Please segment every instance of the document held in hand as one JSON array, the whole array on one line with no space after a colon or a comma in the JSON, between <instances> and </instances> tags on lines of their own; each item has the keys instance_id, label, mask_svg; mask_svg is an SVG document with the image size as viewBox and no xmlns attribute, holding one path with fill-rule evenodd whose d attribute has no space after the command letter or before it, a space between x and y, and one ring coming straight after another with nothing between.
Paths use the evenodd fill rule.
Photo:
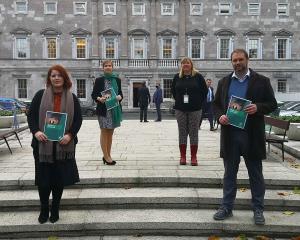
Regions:
<instances>
[{"instance_id":1,"label":"document held in hand","mask_svg":"<svg viewBox=\"0 0 300 240\"><path fill-rule=\"evenodd\" d=\"M244 111L245 107L252 103L250 101L246 99L242 98L232 95L230 99L230 100L226 114L229 120L229 124L236 127L243 129L244 129L248 114Z\"/></svg>"},{"instance_id":2,"label":"document held in hand","mask_svg":"<svg viewBox=\"0 0 300 240\"><path fill-rule=\"evenodd\" d=\"M64 136L65 132L67 117L67 113L63 113L50 111L47 111L46 114L44 129L44 132L48 139L48 140L53 141L60 141L60 139Z\"/></svg>"},{"instance_id":3,"label":"document held in hand","mask_svg":"<svg viewBox=\"0 0 300 240\"><path fill-rule=\"evenodd\" d=\"M116 94L114 90L112 89L114 88L111 88L107 89L101 92L101 96L104 97L105 97L106 101L105 99L105 103L107 110L108 110L112 109L118 106L119 105L119 101L116 98Z\"/></svg>"}]
</instances>

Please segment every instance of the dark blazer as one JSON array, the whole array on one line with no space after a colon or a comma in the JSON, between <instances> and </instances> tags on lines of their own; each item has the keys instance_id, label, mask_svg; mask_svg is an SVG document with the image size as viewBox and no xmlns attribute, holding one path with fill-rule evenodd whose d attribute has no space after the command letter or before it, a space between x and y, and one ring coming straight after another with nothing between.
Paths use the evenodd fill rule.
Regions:
<instances>
[{"instance_id":1,"label":"dark blazer","mask_svg":"<svg viewBox=\"0 0 300 240\"><path fill-rule=\"evenodd\" d=\"M105 83L104 85L105 80L104 76L103 76L96 79L94 87L91 95L93 100L97 103L97 106L96 111L97 115L104 116L105 118L107 111L105 103L100 103L102 102L97 101L97 97L101 97L101 92L104 91ZM123 95L121 88L121 80L120 78L116 78L117 83L118 87L118 93L116 93L116 95L120 95L122 98L119 102L121 102L123 98Z\"/></svg>"},{"instance_id":2,"label":"dark blazer","mask_svg":"<svg viewBox=\"0 0 300 240\"><path fill-rule=\"evenodd\" d=\"M171 89L172 94L175 100L175 104L174 109L176 109L185 112L189 112L194 111L201 110L203 103L203 102L207 95L208 90L207 86L203 77L200 73L196 73L196 75L194 76L185 76L181 78L179 77L179 73L177 73L174 77L172 82ZM184 103L184 99L183 99L185 94L189 94L189 103Z\"/></svg>"},{"instance_id":3,"label":"dark blazer","mask_svg":"<svg viewBox=\"0 0 300 240\"><path fill-rule=\"evenodd\" d=\"M212 96L212 100L211 102L207 102L207 97L204 99L203 104L203 108L202 106L203 112L202 114L208 114L206 113L212 114L213 112L212 102L214 101L214 91L213 87L209 87L210 90L211 88ZM207 94L208 96L208 93Z\"/></svg>"},{"instance_id":4,"label":"dark blazer","mask_svg":"<svg viewBox=\"0 0 300 240\"><path fill-rule=\"evenodd\" d=\"M43 132L43 129L39 129L39 111L41 100L44 92L44 88L43 90L39 90L35 95L31 103L29 111L27 117L29 128L33 135L32 142L31 146L32 146L34 150L37 150L38 146L38 142L34 135L36 132L41 131ZM77 136L77 134L80 129L82 123L82 119L81 110L78 98L73 93L74 107L74 113L73 122L70 130L69 133L71 133L74 138L75 145L78 141Z\"/></svg>"},{"instance_id":5,"label":"dark blazer","mask_svg":"<svg viewBox=\"0 0 300 240\"><path fill-rule=\"evenodd\" d=\"M250 69L250 77L247 91L246 92L246 99L251 100L257 107L257 112L252 115L248 115L248 117L245 128L248 134L249 138L249 145L247 157L251 159L266 159L265 134L264 114L267 114L273 111L277 108L277 102L274 96L274 94L269 78L259 74ZM213 105L217 120L222 115L226 114L227 109L228 105L228 90L230 85L231 79L233 72L219 81ZM232 126L228 125L226 126L222 125L221 130L221 141L220 154L223 158L229 155L228 151L230 142L231 137L230 133L231 133L230 129Z\"/></svg>"},{"instance_id":6,"label":"dark blazer","mask_svg":"<svg viewBox=\"0 0 300 240\"><path fill-rule=\"evenodd\" d=\"M139 87L138 94L138 98L139 106L142 107L147 107L151 101L151 98L149 90L147 87L141 87L140 89Z\"/></svg>"}]
</instances>

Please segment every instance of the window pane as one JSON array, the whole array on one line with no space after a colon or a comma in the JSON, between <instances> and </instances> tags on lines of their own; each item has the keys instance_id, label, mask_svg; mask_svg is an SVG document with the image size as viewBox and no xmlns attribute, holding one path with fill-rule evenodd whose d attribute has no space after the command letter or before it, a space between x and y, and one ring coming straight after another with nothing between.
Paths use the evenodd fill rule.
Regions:
<instances>
[{"instance_id":1,"label":"window pane","mask_svg":"<svg viewBox=\"0 0 300 240\"><path fill-rule=\"evenodd\" d=\"M167 14L169 15L173 13L173 4L171 3L163 3L162 6L162 14Z\"/></svg>"},{"instance_id":2,"label":"window pane","mask_svg":"<svg viewBox=\"0 0 300 240\"><path fill-rule=\"evenodd\" d=\"M202 13L202 5L200 4L191 4L191 14L196 15L201 15Z\"/></svg>"},{"instance_id":3,"label":"window pane","mask_svg":"<svg viewBox=\"0 0 300 240\"><path fill-rule=\"evenodd\" d=\"M144 7L144 4L142 3L134 3L133 6L133 13L136 14L144 14L144 9L143 11Z\"/></svg>"},{"instance_id":4,"label":"window pane","mask_svg":"<svg viewBox=\"0 0 300 240\"><path fill-rule=\"evenodd\" d=\"M172 79L163 79L163 98L172 98L171 89Z\"/></svg>"},{"instance_id":5,"label":"window pane","mask_svg":"<svg viewBox=\"0 0 300 240\"><path fill-rule=\"evenodd\" d=\"M25 38L17 38L16 41L16 46L17 58L26 58L27 56L27 39Z\"/></svg>"},{"instance_id":6,"label":"window pane","mask_svg":"<svg viewBox=\"0 0 300 240\"><path fill-rule=\"evenodd\" d=\"M219 8L220 14L230 14L231 10L231 5L229 4L220 4L220 10Z\"/></svg>"},{"instance_id":7,"label":"window pane","mask_svg":"<svg viewBox=\"0 0 300 240\"><path fill-rule=\"evenodd\" d=\"M191 57L194 58L201 58L201 39L193 39L191 40L192 42L192 52Z\"/></svg>"},{"instance_id":8,"label":"window pane","mask_svg":"<svg viewBox=\"0 0 300 240\"><path fill-rule=\"evenodd\" d=\"M80 98L86 98L86 79L77 79L77 97Z\"/></svg>"},{"instance_id":9,"label":"window pane","mask_svg":"<svg viewBox=\"0 0 300 240\"><path fill-rule=\"evenodd\" d=\"M16 8L17 12L26 12L27 10L26 2L16 2Z\"/></svg>"},{"instance_id":10,"label":"window pane","mask_svg":"<svg viewBox=\"0 0 300 240\"><path fill-rule=\"evenodd\" d=\"M229 49L230 39L220 39L220 58L229 58Z\"/></svg>"},{"instance_id":11,"label":"window pane","mask_svg":"<svg viewBox=\"0 0 300 240\"><path fill-rule=\"evenodd\" d=\"M287 39L278 39L278 58L283 59L284 59L288 56L286 56L287 48Z\"/></svg>"},{"instance_id":12,"label":"window pane","mask_svg":"<svg viewBox=\"0 0 300 240\"><path fill-rule=\"evenodd\" d=\"M86 3L75 3L75 12L78 13L86 13Z\"/></svg>"},{"instance_id":13,"label":"window pane","mask_svg":"<svg viewBox=\"0 0 300 240\"><path fill-rule=\"evenodd\" d=\"M115 9L115 4L113 3L105 3L104 7L105 5L105 13L114 13L115 12L114 7Z\"/></svg>"},{"instance_id":14,"label":"window pane","mask_svg":"<svg viewBox=\"0 0 300 240\"><path fill-rule=\"evenodd\" d=\"M106 55L105 57L109 59L114 59L115 57L115 39L113 38L106 38L105 41L106 47L105 45Z\"/></svg>"},{"instance_id":15,"label":"window pane","mask_svg":"<svg viewBox=\"0 0 300 240\"><path fill-rule=\"evenodd\" d=\"M249 39L248 42L248 46L249 58L258 58L258 46L259 42L258 39Z\"/></svg>"},{"instance_id":16,"label":"window pane","mask_svg":"<svg viewBox=\"0 0 300 240\"><path fill-rule=\"evenodd\" d=\"M56 58L56 38L47 38L47 46L48 58Z\"/></svg>"},{"instance_id":17,"label":"window pane","mask_svg":"<svg viewBox=\"0 0 300 240\"><path fill-rule=\"evenodd\" d=\"M134 39L134 58L137 59L143 59L144 57L144 39Z\"/></svg>"},{"instance_id":18,"label":"window pane","mask_svg":"<svg viewBox=\"0 0 300 240\"><path fill-rule=\"evenodd\" d=\"M285 79L279 79L278 82L277 91L280 92L284 93L287 92L287 80Z\"/></svg>"},{"instance_id":19,"label":"window pane","mask_svg":"<svg viewBox=\"0 0 300 240\"><path fill-rule=\"evenodd\" d=\"M47 13L55 13L56 11L56 3L46 3L46 7Z\"/></svg>"},{"instance_id":20,"label":"window pane","mask_svg":"<svg viewBox=\"0 0 300 240\"><path fill-rule=\"evenodd\" d=\"M27 98L27 79L18 79L18 98Z\"/></svg>"},{"instance_id":21,"label":"window pane","mask_svg":"<svg viewBox=\"0 0 300 240\"><path fill-rule=\"evenodd\" d=\"M172 39L163 39L163 58L172 58Z\"/></svg>"},{"instance_id":22,"label":"window pane","mask_svg":"<svg viewBox=\"0 0 300 240\"><path fill-rule=\"evenodd\" d=\"M278 4L278 8L277 9L278 15L287 15L288 13L288 5L286 4Z\"/></svg>"},{"instance_id":23,"label":"window pane","mask_svg":"<svg viewBox=\"0 0 300 240\"><path fill-rule=\"evenodd\" d=\"M77 38L76 41L77 57L78 58L86 58L86 39L82 38Z\"/></svg>"},{"instance_id":24,"label":"window pane","mask_svg":"<svg viewBox=\"0 0 300 240\"><path fill-rule=\"evenodd\" d=\"M251 15L259 15L260 11L260 4L258 3L249 3L248 8L248 14Z\"/></svg>"}]
</instances>

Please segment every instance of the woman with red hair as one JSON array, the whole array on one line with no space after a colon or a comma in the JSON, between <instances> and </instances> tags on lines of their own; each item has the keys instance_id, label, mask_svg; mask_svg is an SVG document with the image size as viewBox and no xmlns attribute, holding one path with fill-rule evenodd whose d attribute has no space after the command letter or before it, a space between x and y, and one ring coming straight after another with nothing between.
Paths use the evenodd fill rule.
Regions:
<instances>
[{"instance_id":1,"label":"woman with red hair","mask_svg":"<svg viewBox=\"0 0 300 240\"><path fill-rule=\"evenodd\" d=\"M48 219L53 223L59 219L59 209L61 197L65 186L74 184L79 181L79 176L75 158L75 146L78 142L77 135L82 123L82 116L79 102L77 98L70 90L72 83L65 68L59 65L54 65L48 71L46 89L39 90L35 95L32 101L27 118L30 129L33 135L32 142L33 154L35 161L35 184L37 185L40 199L40 214L38 218L39 223L45 223ZM47 111L58 112L67 114L67 118L64 135L57 141L50 141L44 132L44 128ZM52 191L51 217L49 218L49 196Z\"/></svg>"}]
</instances>

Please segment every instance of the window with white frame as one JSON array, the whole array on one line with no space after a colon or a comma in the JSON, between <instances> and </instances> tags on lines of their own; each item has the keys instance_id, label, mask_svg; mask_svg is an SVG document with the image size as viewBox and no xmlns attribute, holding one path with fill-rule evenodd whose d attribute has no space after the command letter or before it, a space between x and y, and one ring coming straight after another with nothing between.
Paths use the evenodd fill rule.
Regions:
<instances>
[{"instance_id":1,"label":"window with white frame","mask_svg":"<svg viewBox=\"0 0 300 240\"><path fill-rule=\"evenodd\" d=\"M161 15L174 15L174 3L161 3Z\"/></svg>"},{"instance_id":2,"label":"window with white frame","mask_svg":"<svg viewBox=\"0 0 300 240\"><path fill-rule=\"evenodd\" d=\"M28 4L27 0L16 0L15 3L15 12L18 14L27 14L28 8Z\"/></svg>"},{"instance_id":3,"label":"window with white frame","mask_svg":"<svg viewBox=\"0 0 300 240\"><path fill-rule=\"evenodd\" d=\"M290 39L288 38L277 38L275 44L275 58L278 59L290 59L291 57L291 48Z\"/></svg>"},{"instance_id":4,"label":"window with white frame","mask_svg":"<svg viewBox=\"0 0 300 240\"><path fill-rule=\"evenodd\" d=\"M53 2L47 1L48 2L44 2L44 14L57 14L57 2Z\"/></svg>"},{"instance_id":5,"label":"window with white frame","mask_svg":"<svg viewBox=\"0 0 300 240\"><path fill-rule=\"evenodd\" d=\"M46 37L45 41L46 45L45 47L46 49L45 54L46 52L45 57L49 59L56 59L58 56L57 52L58 54L57 42L57 38L55 37Z\"/></svg>"},{"instance_id":6,"label":"window with white frame","mask_svg":"<svg viewBox=\"0 0 300 240\"><path fill-rule=\"evenodd\" d=\"M277 15L282 16L288 16L289 14L289 4L287 3L277 3Z\"/></svg>"},{"instance_id":7,"label":"window with white frame","mask_svg":"<svg viewBox=\"0 0 300 240\"><path fill-rule=\"evenodd\" d=\"M17 94L18 98L25 99L27 98L27 79L17 79Z\"/></svg>"},{"instance_id":8,"label":"window with white frame","mask_svg":"<svg viewBox=\"0 0 300 240\"><path fill-rule=\"evenodd\" d=\"M162 49L161 55L162 59L170 59L174 58L175 55L174 52L173 39L171 38L163 38L162 41L161 49Z\"/></svg>"},{"instance_id":9,"label":"window with white frame","mask_svg":"<svg viewBox=\"0 0 300 240\"><path fill-rule=\"evenodd\" d=\"M232 15L232 4L230 3L219 3L219 15Z\"/></svg>"},{"instance_id":10,"label":"window with white frame","mask_svg":"<svg viewBox=\"0 0 300 240\"><path fill-rule=\"evenodd\" d=\"M287 80L285 79L278 79L277 82L277 92L286 93L287 91Z\"/></svg>"},{"instance_id":11,"label":"window with white frame","mask_svg":"<svg viewBox=\"0 0 300 240\"><path fill-rule=\"evenodd\" d=\"M172 91L171 93L172 79L170 78L165 78L167 79L163 79L163 84L162 88L163 96L164 99L172 99Z\"/></svg>"},{"instance_id":12,"label":"window with white frame","mask_svg":"<svg viewBox=\"0 0 300 240\"><path fill-rule=\"evenodd\" d=\"M261 39L259 38L247 38L247 42L246 49L248 53L249 57L249 58L254 59L261 59L262 57L262 46Z\"/></svg>"},{"instance_id":13,"label":"window with white frame","mask_svg":"<svg viewBox=\"0 0 300 240\"><path fill-rule=\"evenodd\" d=\"M218 54L217 54L219 59L229 59L230 57L231 52L233 51L233 39L231 37L228 37L224 38L219 38L218 41Z\"/></svg>"},{"instance_id":14,"label":"window with white frame","mask_svg":"<svg viewBox=\"0 0 300 240\"><path fill-rule=\"evenodd\" d=\"M133 2L132 5L132 15L145 15L145 3L139 2Z\"/></svg>"},{"instance_id":15,"label":"window with white frame","mask_svg":"<svg viewBox=\"0 0 300 240\"><path fill-rule=\"evenodd\" d=\"M260 3L248 3L248 15L260 15Z\"/></svg>"},{"instance_id":16,"label":"window with white frame","mask_svg":"<svg viewBox=\"0 0 300 240\"><path fill-rule=\"evenodd\" d=\"M88 57L87 54L88 53L87 38L83 38L84 37L80 38L75 38L75 58L80 59L84 59Z\"/></svg>"},{"instance_id":17,"label":"window with white frame","mask_svg":"<svg viewBox=\"0 0 300 240\"><path fill-rule=\"evenodd\" d=\"M76 80L77 92L77 97L80 99L85 99L87 98L86 89L86 79L78 79Z\"/></svg>"},{"instance_id":18,"label":"window with white frame","mask_svg":"<svg viewBox=\"0 0 300 240\"><path fill-rule=\"evenodd\" d=\"M103 43L103 52L104 56L102 56L106 59L117 59L118 57L118 41L117 37L105 37Z\"/></svg>"},{"instance_id":19,"label":"window with white frame","mask_svg":"<svg viewBox=\"0 0 300 240\"><path fill-rule=\"evenodd\" d=\"M19 59L25 58L29 58L30 49L29 48L29 39L26 37L17 37L15 38L14 51L14 57L17 58L21 58Z\"/></svg>"},{"instance_id":20,"label":"window with white frame","mask_svg":"<svg viewBox=\"0 0 300 240\"><path fill-rule=\"evenodd\" d=\"M203 14L203 10L202 3L190 3L190 15L201 15Z\"/></svg>"},{"instance_id":21,"label":"window with white frame","mask_svg":"<svg viewBox=\"0 0 300 240\"><path fill-rule=\"evenodd\" d=\"M147 52L146 45L146 41L144 37L133 37L132 40L132 52L131 57L134 59L145 59L147 58L146 53Z\"/></svg>"},{"instance_id":22,"label":"window with white frame","mask_svg":"<svg viewBox=\"0 0 300 240\"><path fill-rule=\"evenodd\" d=\"M103 5L103 15L116 15L116 3L114 2L104 2Z\"/></svg>"},{"instance_id":23,"label":"window with white frame","mask_svg":"<svg viewBox=\"0 0 300 240\"><path fill-rule=\"evenodd\" d=\"M202 37L190 37L188 41L188 56L193 59L203 59L204 57L204 41Z\"/></svg>"},{"instance_id":24,"label":"window with white frame","mask_svg":"<svg viewBox=\"0 0 300 240\"><path fill-rule=\"evenodd\" d=\"M87 13L87 2L77 1L73 3L74 13L74 15L86 15Z\"/></svg>"}]
</instances>

